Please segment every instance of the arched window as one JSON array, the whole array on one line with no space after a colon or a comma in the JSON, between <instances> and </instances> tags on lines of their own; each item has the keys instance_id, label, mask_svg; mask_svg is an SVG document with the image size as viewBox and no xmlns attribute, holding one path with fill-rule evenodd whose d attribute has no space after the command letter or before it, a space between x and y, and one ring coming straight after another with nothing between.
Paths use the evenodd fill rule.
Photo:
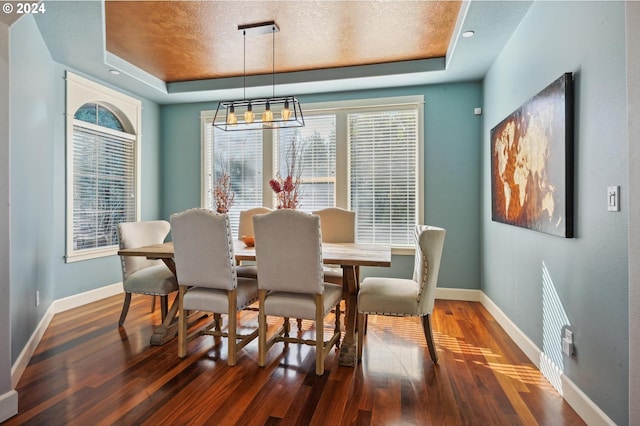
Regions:
<instances>
[{"instance_id":1,"label":"arched window","mask_svg":"<svg viewBox=\"0 0 640 426\"><path fill-rule=\"evenodd\" d=\"M93 103L86 103L77 110L74 115L74 118L78 120L94 124L103 127L124 132L124 127L115 114L105 107L99 104Z\"/></svg>"},{"instance_id":2,"label":"arched window","mask_svg":"<svg viewBox=\"0 0 640 426\"><path fill-rule=\"evenodd\" d=\"M117 223L138 220L138 198L137 170L138 132L133 123L139 123L140 102L129 97L68 73L67 78L68 100L67 104L68 118L68 170L67 185L68 191L67 262L116 254L118 244Z\"/></svg>"}]
</instances>

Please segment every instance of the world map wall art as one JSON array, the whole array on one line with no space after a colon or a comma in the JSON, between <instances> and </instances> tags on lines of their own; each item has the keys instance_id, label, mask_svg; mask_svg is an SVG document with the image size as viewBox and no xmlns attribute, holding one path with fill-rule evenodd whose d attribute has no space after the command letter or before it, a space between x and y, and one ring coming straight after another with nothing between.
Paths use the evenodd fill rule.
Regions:
<instances>
[{"instance_id":1,"label":"world map wall art","mask_svg":"<svg viewBox=\"0 0 640 426\"><path fill-rule=\"evenodd\" d=\"M492 220L567 238L573 237L573 84L572 73L565 73L493 128L490 133L491 147Z\"/></svg>"}]
</instances>

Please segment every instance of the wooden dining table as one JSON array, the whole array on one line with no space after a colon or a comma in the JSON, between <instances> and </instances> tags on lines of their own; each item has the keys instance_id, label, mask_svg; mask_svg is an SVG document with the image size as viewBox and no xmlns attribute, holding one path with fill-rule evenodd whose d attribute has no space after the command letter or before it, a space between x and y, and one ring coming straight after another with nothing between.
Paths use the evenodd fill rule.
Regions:
<instances>
[{"instance_id":1,"label":"wooden dining table","mask_svg":"<svg viewBox=\"0 0 640 426\"><path fill-rule=\"evenodd\" d=\"M391 266L391 251L388 245L352 243L322 243L323 263L328 264L341 265L343 273L343 294L346 301L345 324L345 333L340 347L339 364L347 366L355 366L357 362L357 352L356 348L357 336L356 324L357 310L357 295L359 287L361 266L368 266L387 267ZM172 272L176 274L173 243L168 242L161 244L149 245L145 247L122 249L117 252L122 256L143 256L149 259L158 259L163 261ZM162 324L154 330L151 340L151 345L162 345L175 337L178 329L177 324L178 304L177 297L173 302ZM246 246L241 240L234 240L234 253L237 262L256 260L255 248Z\"/></svg>"}]
</instances>

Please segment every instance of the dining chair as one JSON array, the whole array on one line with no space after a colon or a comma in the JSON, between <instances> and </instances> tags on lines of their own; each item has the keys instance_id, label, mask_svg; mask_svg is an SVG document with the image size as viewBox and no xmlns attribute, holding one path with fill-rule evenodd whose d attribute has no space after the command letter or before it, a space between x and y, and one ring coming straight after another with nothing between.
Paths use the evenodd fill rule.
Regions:
<instances>
[{"instance_id":1,"label":"dining chair","mask_svg":"<svg viewBox=\"0 0 640 426\"><path fill-rule=\"evenodd\" d=\"M446 229L425 225L417 225L414 232L415 246L413 279L366 277L360 286L357 299L358 315L358 330L365 331L365 322L367 315L408 316L418 316L422 318L422 326L431 358L435 364L439 361L433 338L430 318L434 306L435 294ZM358 360L362 359L362 352L364 332L358 332Z\"/></svg>"},{"instance_id":2,"label":"dining chair","mask_svg":"<svg viewBox=\"0 0 640 426\"><path fill-rule=\"evenodd\" d=\"M241 240L243 236L254 236L253 216L270 212L272 209L265 207L257 207L247 210L241 211L239 216L238 239ZM242 263L236 267L237 275L240 277L257 278L257 267L253 264L242 264Z\"/></svg>"},{"instance_id":3,"label":"dining chair","mask_svg":"<svg viewBox=\"0 0 640 426\"><path fill-rule=\"evenodd\" d=\"M266 366L266 352L277 342L296 343L316 346L316 375L323 375L326 357L333 346L338 345L340 334L340 302L342 294L342 286L324 282L322 272L322 247L320 225L320 217L292 209L279 209L266 214L254 216L256 257L258 268L259 308L259 366ZM315 321L315 340L310 340L290 336L289 318L300 318ZM333 333L327 341L324 340L324 318L335 308L335 327ZM268 338L267 316L275 316L284 318L283 325Z\"/></svg>"},{"instance_id":4,"label":"dining chair","mask_svg":"<svg viewBox=\"0 0 640 426\"><path fill-rule=\"evenodd\" d=\"M237 313L246 308L258 299L258 288L256 280L237 276L232 235L228 215L216 213L207 209L194 208L170 216L174 246L176 270L179 286L179 295L178 356L183 359L187 353L187 343L200 335L207 335L227 337L228 354L227 361L230 366L236 365L237 352L258 336L258 329L249 334L238 334L237 329ZM213 320L188 334L186 317L189 310L214 313ZM220 314L227 314L227 332L222 330Z\"/></svg>"},{"instance_id":5,"label":"dining chair","mask_svg":"<svg viewBox=\"0 0 640 426\"><path fill-rule=\"evenodd\" d=\"M122 326L127 315L133 293L155 296L160 296L161 304L161 315L163 321L166 316L168 309L168 295L178 290L175 274L160 260L150 260L143 257L133 256L121 256L121 263L125 296L123 308L117 325ZM163 243L170 230L170 223L164 220L127 222L118 224L119 247L123 249Z\"/></svg>"},{"instance_id":6,"label":"dining chair","mask_svg":"<svg viewBox=\"0 0 640 426\"><path fill-rule=\"evenodd\" d=\"M336 207L323 208L312 213L320 217L320 222L323 242L332 243L351 243L355 242L355 224L356 214L355 212ZM343 272L341 267L337 265L324 265L324 281L342 285L343 283Z\"/></svg>"}]
</instances>

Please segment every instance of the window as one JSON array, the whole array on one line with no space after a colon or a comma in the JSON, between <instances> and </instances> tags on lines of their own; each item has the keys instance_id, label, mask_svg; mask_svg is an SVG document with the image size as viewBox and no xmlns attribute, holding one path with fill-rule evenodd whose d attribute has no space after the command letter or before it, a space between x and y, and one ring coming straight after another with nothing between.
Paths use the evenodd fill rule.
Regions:
<instances>
[{"instance_id":1,"label":"window","mask_svg":"<svg viewBox=\"0 0 640 426\"><path fill-rule=\"evenodd\" d=\"M356 233L359 242L382 243L389 243L393 245L406 245L412 242L414 227L418 222L417 191L418 162L417 164L418 114L416 109L402 110L391 110L349 113L348 120L350 155L350 208L358 212Z\"/></svg>"},{"instance_id":2,"label":"window","mask_svg":"<svg viewBox=\"0 0 640 426\"><path fill-rule=\"evenodd\" d=\"M202 120L203 148L203 182L202 205L207 208L215 210L212 190L215 186L216 181L221 177L223 171L227 171L230 175L231 187L235 194L234 204L229 212L230 221L233 232L237 234L240 211L264 205L262 192L263 182L263 144L262 131L225 132L212 126L213 116L209 117L205 115Z\"/></svg>"},{"instance_id":3,"label":"window","mask_svg":"<svg viewBox=\"0 0 640 426\"><path fill-rule=\"evenodd\" d=\"M275 200L267 182L277 173L286 174L285 154L292 140L299 142L302 149L302 196L300 210L311 211L331 206L337 206L357 211L356 238L358 242L391 244L396 253L413 246L413 227L422 221L422 184L423 96L347 101L303 105L306 127L263 131L224 132L211 126L214 111L203 111L203 200L203 206L213 208L211 195L218 156L228 161L240 155L243 170L251 165L251 195L236 192L236 203L230 213L233 231L237 233L237 218L241 210L262 205L272 206ZM238 188L244 187L244 174L232 174L232 182L237 181ZM232 143L225 142L233 138L241 138ZM254 144L247 141L255 138Z\"/></svg>"},{"instance_id":4,"label":"window","mask_svg":"<svg viewBox=\"0 0 640 426\"><path fill-rule=\"evenodd\" d=\"M301 167L302 171L300 192L301 196L300 209L306 211L312 211L335 205L336 163L336 114L321 114L319 115L312 115L305 119L305 127L298 128L282 129L274 132L275 142L274 169L279 171L282 176L286 176L286 154L294 139L301 148Z\"/></svg>"},{"instance_id":5,"label":"window","mask_svg":"<svg viewBox=\"0 0 640 426\"><path fill-rule=\"evenodd\" d=\"M67 258L68 262L116 254L118 245L117 224L121 222L139 220L139 211L138 169L137 164L139 140L137 127L140 121L141 102L127 96L101 86L71 73L67 73Z\"/></svg>"}]
</instances>

